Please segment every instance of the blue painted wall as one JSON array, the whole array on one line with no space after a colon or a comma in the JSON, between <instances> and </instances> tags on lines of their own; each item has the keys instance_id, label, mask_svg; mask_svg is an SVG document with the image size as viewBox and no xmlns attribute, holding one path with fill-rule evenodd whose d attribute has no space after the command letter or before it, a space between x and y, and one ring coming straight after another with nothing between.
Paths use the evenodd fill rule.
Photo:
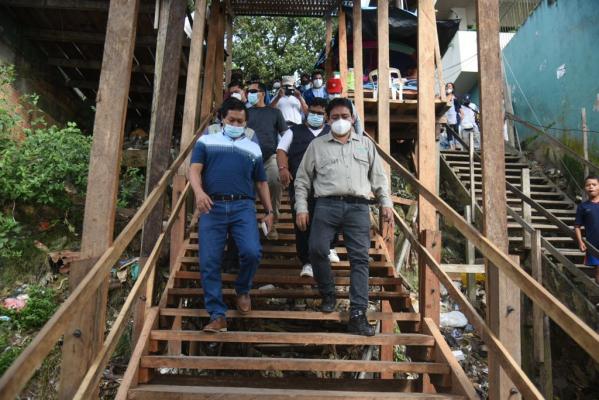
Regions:
<instances>
[{"instance_id":1,"label":"blue painted wall","mask_svg":"<svg viewBox=\"0 0 599 400\"><path fill-rule=\"evenodd\" d=\"M515 114L534 123L566 130L567 131L549 130L552 134L566 140L581 141L581 132L577 131L581 126L581 108L585 106L587 114L587 124L590 130L599 131L599 0L543 0L503 51L507 79L512 91L514 110ZM591 155L599 156L599 133L590 132L589 137ZM561 65L565 65L565 73L558 79L557 72ZM519 127L521 139L532 133Z\"/></svg>"}]
</instances>

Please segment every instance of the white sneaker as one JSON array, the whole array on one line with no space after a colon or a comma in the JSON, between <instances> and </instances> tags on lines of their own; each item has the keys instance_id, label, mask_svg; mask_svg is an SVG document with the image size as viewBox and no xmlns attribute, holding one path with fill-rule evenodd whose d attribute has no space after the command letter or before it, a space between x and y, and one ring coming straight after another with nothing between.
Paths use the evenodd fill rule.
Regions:
<instances>
[{"instance_id":1,"label":"white sneaker","mask_svg":"<svg viewBox=\"0 0 599 400\"><path fill-rule=\"evenodd\" d=\"M330 261L331 262L335 263L340 262L340 259L336 251L337 250L331 249L330 250L328 257Z\"/></svg>"},{"instance_id":2,"label":"white sneaker","mask_svg":"<svg viewBox=\"0 0 599 400\"><path fill-rule=\"evenodd\" d=\"M308 263L304 265L300 274L301 277L313 277L313 272L312 265Z\"/></svg>"}]
</instances>

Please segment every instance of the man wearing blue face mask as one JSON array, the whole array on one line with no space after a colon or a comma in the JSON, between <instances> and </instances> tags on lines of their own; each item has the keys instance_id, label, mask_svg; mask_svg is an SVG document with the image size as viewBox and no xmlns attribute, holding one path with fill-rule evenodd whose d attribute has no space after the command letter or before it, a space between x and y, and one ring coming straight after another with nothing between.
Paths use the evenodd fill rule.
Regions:
<instances>
[{"instance_id":1,"label":"man wearing blue face mask","mask_svg":"<svg viewBox=\"0 0 599 400\"><path fill-rule=\"evenodd\" d=\"M295 179L295 197L296 223L301 231L306 231L310 225L309 253L315 279L322 297L321 311L329 313L336 309L335 283L329 259L329 244L337 233L342 230L350 264L350 315L348 330L352 333L368 336L375 335L375 329L368 322L366 315L368 304L368 294L370 231L370 193L374 193L376 201L382 208L382 216L385 222L393 225L393 204L390 198L388 180L374 144L368 137L357 135L352 127L354 120L352 103L348 99L340 98L330 101L326 109L331 132L312 141L306 150ZM312 190L316 201L313 213L309 208L309 200Z\"/></svg>"},{"instance_id":2,"label":"man wearing blue face mask","mask_svg":"<svg viewBox=\"0 0 599 400\"><path fill-rule=\"evenodd\" d=\"M199 226L199 251L201 279L204 296L205 307L210 315L210 322L202 329L207 332L217 332L226 331L227 327L225 316L227 308L222 295L221 266L227 233L231 234L238 248L240 261L240 270L235 285L237 296L237 309L242 315L251 312L251 301L249 293L254 275L260 263L261 253L255 206L256 189L267 214L263 219L269 230L273 222L273 212L260 147L245 136L247 116L247 110L243 102L233 97L222 103L221 114L223 125L221 134L205 134L197 142L192 152L189 179L195 195L196 205L200 213Z\"/></svg>"},{"instance_id":3,"label":"man wearing blue face mask","mask_svg":"<svg viewBox=\"0 0 599 400\"><path fill-rule=\"evenodd\" d=\"M309 106L307 118L304 124L291 127L283 136L277 148L277 162L282 185L289 188L289 193L294 223L296 219L295 208L295 191L292 182L295 178L297 170L310 143L317 137L324 136L330 132L330 128L325 122L326 99L320 98L314 98ZM313 277L313 271L309 256L309 243L310 229L300 230L298 226L294 224L294 229L296 237L296 244L298 257L302 265L300 276L305 277ZM309 211L313 212L315 202L312 192L307 199ZM331 249L329 257L331 261L338 263L339 259L334 249Z\"/></svg>"},{"instance_id":4,"label":"man wearing blue face mask","mask_svg":"<svg viewBox=\"0 0 599 400\"><path fill-rule=\"evenodd\" d=\"M249 116L248 123L248 127L254 131L261 149L271 197L271 202L273 207L275 221L278 217L282 191L276 160L276 149L279 138L287 129L287 124L280 110L272 107L267 107L265 101L266 86L261 83L253 83L249 86L247 96L248 102L251 106L248 110ZM279 237L275 228L269 232L269 239L275 240Z\"/></svg>"}]
</instances>

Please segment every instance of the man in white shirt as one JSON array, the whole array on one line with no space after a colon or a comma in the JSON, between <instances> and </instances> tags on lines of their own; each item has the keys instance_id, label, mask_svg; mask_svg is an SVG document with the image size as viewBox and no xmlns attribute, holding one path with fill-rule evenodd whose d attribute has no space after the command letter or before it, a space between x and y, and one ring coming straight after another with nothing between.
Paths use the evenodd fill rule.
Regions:
<instances>
[{"instance_id":1,"label":"man in white shirt","mask_svg":"<svg viewBox=\"0 0 599 400\"><path fill-rule=\"evenodd\" d=\"M289 126L302 124L303 115L308 114L308 106L301 94L294 86L294 81L292 76L282 76L282 86L277 95L273 100L269 106L277 108L282 112L282 114Z\"/></svg>"},{"instance_id":2,"label":"man in white shirt","mask_svg":"<svg viewBox=\"0 0 599 400\"><path fill-rule=\"evenodd\" d=\"M466 95L463 100L463 104L460 110L460 134L465 142L469 144L469 135L473 133L474 148L479 151L480 148L480 132L476 120L476 116L478 113L478 108L475 104L470 101L470 96Z\"/></svg>"}]
</instances>

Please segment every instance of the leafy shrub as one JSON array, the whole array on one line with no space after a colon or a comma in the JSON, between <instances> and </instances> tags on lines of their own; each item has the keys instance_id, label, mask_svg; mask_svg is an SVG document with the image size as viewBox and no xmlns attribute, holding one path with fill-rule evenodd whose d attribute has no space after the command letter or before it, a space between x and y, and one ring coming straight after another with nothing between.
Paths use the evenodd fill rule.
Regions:
<instances>
[{"instance_id":1,"label":"leafy shrub","mask_svg":"<svg viewBox=\"0 0 599 400\"><path fill-rule=\"evenodd\" d=\"M13 217L4 215L0 211L0 255L4 258L11 258L20 257L22 253L21 244L19 240L22 227Z\"/></svg>"},{"instance_id":2,"label":"leafy shrub","mask_svg":"<svg viewBox=\"0 0 599 400\"><path fill-rule=\"evenodd\" d=\"M126 208L129 207L136 207L140 205L143 199L145 184L145 178L143 172L138 168L131 167L126 169L121 175L120 182L120 186L117 204L118 207Z\"/></svg>"},{"instance_id":3,"label":"leafy shrub","mask_svg":"<svg viewBox=\"0 0 599 400\"><path fill-rule=\"evenodd\" d=\"M29 331L41 328L50 318L58 306L57 297L56 293L53 289L36 286L30 286L27 292L29 298L25 307L19 311L11 310L0 307L0 314L7 316L11 319L11 322L14 329L18 329L24 331Z\"/></svg>"}]
</instances>

